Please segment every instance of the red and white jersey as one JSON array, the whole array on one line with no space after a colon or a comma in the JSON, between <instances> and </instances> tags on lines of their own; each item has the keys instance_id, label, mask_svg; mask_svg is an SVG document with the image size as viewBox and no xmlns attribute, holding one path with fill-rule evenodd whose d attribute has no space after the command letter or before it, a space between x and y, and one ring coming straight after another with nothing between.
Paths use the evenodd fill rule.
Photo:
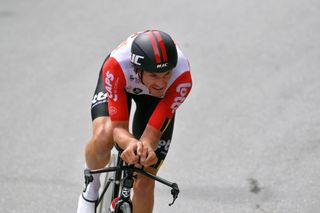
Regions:
<instances>
[{"instance_id":1,"label":"red and white jersey","mask_svg":"<svg viewBox=\"0 0 320 213\"><path fill-rule=\"evenodd\" d=\"M139 34L137 33L132 35L125 41L119 45L116 49L112 51L109 58L105 62L102 69L103 73L104 85L107 91L109 115L113 121L125 121L129 120L129 116L127 106L126 92L138 95L151 95L147 87L142 83L137 75L131 62L131 45L134 39ZM166 119L171 119L174 113L183 102L185 100L191 89L192 85L189 63L177 45L178 58L177 65L172 71L172 75L168 83L166 91L164 95L151 116L148 123L155 128L160 130L162 127Z\"/></svg>"}]
</instances>

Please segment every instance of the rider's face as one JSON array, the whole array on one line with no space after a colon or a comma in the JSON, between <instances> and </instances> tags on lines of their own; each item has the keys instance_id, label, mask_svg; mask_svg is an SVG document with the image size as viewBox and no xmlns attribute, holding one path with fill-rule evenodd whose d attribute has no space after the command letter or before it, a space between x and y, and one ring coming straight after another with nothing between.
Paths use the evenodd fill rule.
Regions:
<instances>
[{"instance_id":1,"label":"rider's face","mask_svg":"<svg viewBox=\"0 0 320 213\"><path fill-rule=\"evenodd\" d=\"M166 90L168 83L169 79L171 78L172 74L171 70L169 70L169 71L161 73L154 73L146 71L143 72L143 82L144 84L149 90L152 95L158 97L162 97L164 94Z\"/></svg>"}]
</instances>

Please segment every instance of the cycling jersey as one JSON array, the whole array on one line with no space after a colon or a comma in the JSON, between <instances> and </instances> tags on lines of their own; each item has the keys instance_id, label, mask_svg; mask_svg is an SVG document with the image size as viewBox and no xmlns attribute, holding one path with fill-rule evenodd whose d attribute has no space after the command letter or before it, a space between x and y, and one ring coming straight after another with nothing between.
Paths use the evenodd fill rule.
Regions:
<instances>
[{"instance_id":1,"label":"cycling jersey","mask_svg":"<svg viewBox=\"0 0 320 213\"><path fill-rule=\"evenodd\" d=\"M146 86L142 83L131 62L131 45L134 39L139 34L137 33L131 36L125 41L119 45L116 49L111 52L110 56L103 65L102 69L102 73L104 85L107 94L108 104L108 113L112 121L125 121L129 120L129 113L127 99L127 94L146 96L152 96ZM162 130L169 123L178 107L183 103L190 91L192 86L192 82L190 72L190 67L188 61L181 51L177 45L178 59L177 66L172 70L172 74L167 86L165 93L153 111L147 123L157 129Z\"/></svg>"}]
</instances>

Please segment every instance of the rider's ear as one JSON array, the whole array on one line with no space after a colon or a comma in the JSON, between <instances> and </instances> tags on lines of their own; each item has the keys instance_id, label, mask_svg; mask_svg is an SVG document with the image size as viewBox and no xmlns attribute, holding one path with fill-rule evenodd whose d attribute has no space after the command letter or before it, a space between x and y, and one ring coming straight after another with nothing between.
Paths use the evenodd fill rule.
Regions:
<instances>
[{"instance_id":1,"label":"rider's ear","mask_svg":"<svg viewBox=\"0 0 320 213\"><path fill-rule=\"evenodd\" d=\"M138 76L140 81L143 83L143 70L139 68L135 67L134 72L135 70L135 72Z\"/></svg>"},{"instance_id":2,"label":"rider's ear","mask_svg":"<svg viewBox=\"0 0 320 213\"><path fill-rule=\"evenodd\" d=\"M138 67L133 65L135 73L137 74L142 71L142 69Z\"/></svg>"}]
</instances>

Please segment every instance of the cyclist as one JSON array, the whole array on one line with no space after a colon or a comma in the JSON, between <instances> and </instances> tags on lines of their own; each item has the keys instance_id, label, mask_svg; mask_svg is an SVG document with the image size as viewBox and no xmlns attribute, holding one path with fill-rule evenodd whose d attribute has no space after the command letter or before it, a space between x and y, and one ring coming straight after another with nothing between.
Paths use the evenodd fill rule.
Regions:
<instances>
[{"instance_id":1,"label":"cyclist","mask_svg":"<svg viewBox=\"0 0 320 213\"><path fill-rule=\"evenodd\" d=\"M121 158L129 164L139 163L144 166L147 171L156 175L164 160L170 145L174 124L175 111L188 95L192 86L189 63L179 48L167 33L157 30L147 30L132 35L111 52L104 62L100 71L98 82L92 102L91 110L93 130L93 134L85 149L85 155L86 167L90 169L98 169L106 166L110 158L112 148L115 141L123 150ZM132 202L135 213L148 213L152 212L154 200L154 181L142 175L137 175L134 185ZM95 202L98 197L98 191L100 186L99 175L95 173L94 179L80 195L78 203L78 213L95 213ZM136 104L136 108L133 119L132 135L129 131L129 120L132 98Z\"/></svg>"}]
</instances>

